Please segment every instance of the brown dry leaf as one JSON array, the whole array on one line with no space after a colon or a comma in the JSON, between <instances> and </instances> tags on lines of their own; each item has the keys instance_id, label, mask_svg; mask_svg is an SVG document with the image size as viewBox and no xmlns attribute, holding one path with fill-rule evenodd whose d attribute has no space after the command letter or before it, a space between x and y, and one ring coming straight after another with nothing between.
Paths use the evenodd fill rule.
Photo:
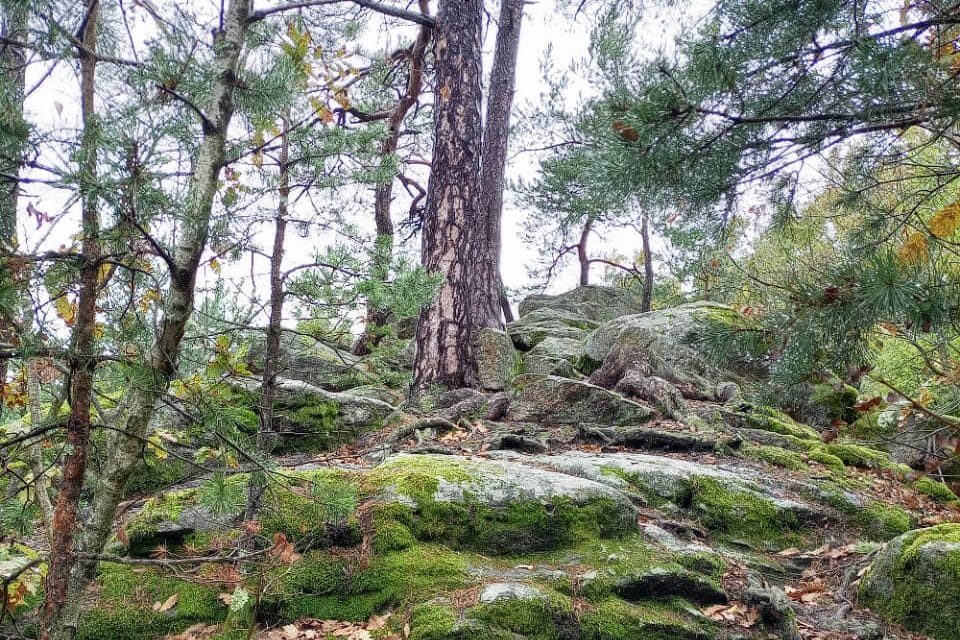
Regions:
<instances>
[{"instance_id":1,"label":"brown dry leaf","mask_svg":"<svg viewBox=\"0 0 960 640\"><path fill-rule=\"evenodd\" d=\"M367 621L366 628L370 631L384 629L391 614L387 613L382 615L374 615Z\"/></svg>"},{"instance_id":2,"label":"brown dry leaf","mask_svg":"<svg viewBox=\"0 0 960 640\"><path fill-rule=\"evenodd\" d=\"M802 551L795 547L791 547L781 551L776 554L782 557L793 557L798 555L802 553Z\"/></svg>"},{"instance_id":3,"label":"brown dry leaf","mask_svg":"<svg viewBox=\"0 0 960 640\"><path fill-rule=\"evenodd\" d=\"M738 625L744 628L749 628L755 625L759 619L759 610L754 607L750 607L745 614L744 618L738 621Z\"/></svg>"},{"instance_id":4,"label":"brown dry leaf","mask_svg":"<svg viewBox=\"0 0 960 640\"><path fill-rule=\"evenodd\" d=\"M158 602L153 605L153 611L160 613L164 613L172 609L176 604L179 598L179 594L175 593L165 600L162 604Z\"/></svg>"},{"instance_id":5,"label":"brown dry leaf","mask_svg":"<svg viewBox=\"0 0 960 640\"><path fill-rule=\"evenodd\" d=\"M286 637L290 640L295 640L300 634L300 630L296 624L283 625L282 630Z\"/></svg>"}]
</instances>

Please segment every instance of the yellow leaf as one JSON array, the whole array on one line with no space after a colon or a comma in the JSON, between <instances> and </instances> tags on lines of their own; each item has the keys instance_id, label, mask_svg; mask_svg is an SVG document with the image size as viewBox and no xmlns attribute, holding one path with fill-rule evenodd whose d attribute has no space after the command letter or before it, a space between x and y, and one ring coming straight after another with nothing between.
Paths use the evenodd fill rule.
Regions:
<instances>
[{"instance_id":1,"label":"yellow leaf","mask_svg":"<svg viewBox=\"0 0 960 640\"><path fill-rule=\"evenodd\" d=\"M208 264L213 271L219 275L221 273L222 269L220 262L215 258L211 258Z\"/></svg>"},{"instance_id":2,"label":"yellow leaf","mask_svg":"<svg viewBox=\"0 0 960 640\"><path fill-rule=\"evenodd\" d=\"M65 323L68 327L72 327L75 324L77 309L75 304L70 302L67 297L65 295L57 297L54 301L54 306L58 315Z\"/></svg>"},{"instance_id":3,"label":"yellow leaf","mask_svg":"<svg viewBox=\"0 0 960 640\"><path fill-rule=\"evenodd\" d=\"M913 232L906 240L898 251L897 254L901 261L907 264L915 264L920 262L926 257L927 247L927 240L924 234L917 232Z\"/></svg>"},{"instance_id":4,"label":"yellow leaf","mask_svg":"<svg viewBox=\"0 0 960 640\"><path fill-rule=\"evenodd\" d=\"M942 208L929 222L928 226L932 234L939 238L950 238L960 227L960 200Z\"/></svg>"},{"instance_id":5,"label":"yellow leaf","mask_svg":"<svg viewBox=\"0 0 960 640\"><path fill-rule=\"evenodd\" d=\"M107 279L110 275L112 271L112 265L108 263L105 263L100 265L98 272L97 282L98 286L102 285Z\"/></svg>"},{"instance_id":6,"label":"yellow leaf","mask_svg":"<svg viewBox=\"0 0 960 640\"><path fill-rule=\"evenodd\" d=\"M157 613L164 613L168 611L173 608L176 604L178 599L178 594L175 593L162 603L156 603L153 608Z\"/></svg>"},{"instance_id":7,"label":"yellow leaf","mask_svg":"<svg viewBox=\"0 0 960 640\"><path fill-rule=\"evenodd\" d=\"M103 324L97 323L94 329L94 333L95 339L99 340L102 339L105 333L105 327Z\"/></svg>"}]
</instances>

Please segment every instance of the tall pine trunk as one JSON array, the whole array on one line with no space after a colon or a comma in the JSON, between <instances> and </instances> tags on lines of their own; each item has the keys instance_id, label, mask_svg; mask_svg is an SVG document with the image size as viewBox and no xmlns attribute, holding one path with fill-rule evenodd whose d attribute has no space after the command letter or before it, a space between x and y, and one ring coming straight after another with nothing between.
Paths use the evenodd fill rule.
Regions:
<instances>
[{"instance_id":1,"label":"tall pine trunk","mask_svg":"<svg viewBox=\"0 0 960 640\"><path fill-rule=\"evenodd\" d=\"M480 209L481 97L481 61L482 0L442 0L437 17L433 41L436 91L434 146L422 237L422 262L428 272L442 274L445 278L433 302L421 311L416 334L417 351L414 366L414 392L422 392L434 384L450 388L478 386L474 341L475 330L496 323L492 305L481 300L496 300L496 280L491 280L493 262L486 240L488 224Z\"/></svg>"},{"instance_id":2,"label":"tall pine trunk","mask_svg":"<svg viewBox=\"0 0 960 640\"><path fill-rule=\"evenodd\" d=\"M481 310L489 306L488 312L494 319L499 318L498 307L502 310L506 321L513 319L509 304L501 295L503 287L500 274L501 230L504 185L509 141L510 116L515 92L516 68L524 6L524 0L502 0L493 62L487 96L487 108L483 134L481 176L480 211L486 222L485 250L491 258L478 266L491 269L491 273L484 273L481 277L489 279L495 286L479 290L477 305Z\"/></svg>"},{"instance_id":3,"label":"tall pine trunk","mask_svg":"<svg viewBox=\"0 0 960 640\"><path fill-rule=\"evenodd\" d=\"M105 462L93 491L89 517L79 532L79 540L73 540L80 562L73 563L68 593L63 606L45 619L44 636L47 640L71 640L75 638L85 590L95 577L97 558L110 538L115 515L129 478L141 457L148 426L160 399L167 391L169 383L176 374L182 340L193 309L196 279L202 255L207 243L212 209L221 170L224 165L228 129L234 110L233 96L238 82L239 57L247 31L251 0L229 0L223 18L223 29L214 33L214 64L202 135L183 207L183 222L177 244L171 255L170 280L163 298L163 314L152 349L143 368L148 375L129 380L124 401L118 411L116 430L108 434L106 449L112 453Z\"/></svg>"}]
</instances>

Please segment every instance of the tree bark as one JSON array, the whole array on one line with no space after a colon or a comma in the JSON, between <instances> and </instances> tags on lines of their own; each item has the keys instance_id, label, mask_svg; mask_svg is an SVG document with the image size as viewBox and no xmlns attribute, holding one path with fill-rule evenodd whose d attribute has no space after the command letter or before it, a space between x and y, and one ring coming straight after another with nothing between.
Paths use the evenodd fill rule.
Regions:
<instances>
[{"instance_id":1,"label":"tree bark","mask_svg":"<svg viewBox=\"0 0 960 640\"><path fill-rule=\"evenodd\" d=\"M405 93L394 106L387 120L388 134L381 145L380 152L383 163L389 162L389 157L397 152L402 125L407 114L416 103L422 91L424 72L424 59L432 28L422 25L409 54L409 74ZM374 200L374 217L377 236L373 259L373 277L382 281L388 280L393 253L394 231L391 214L392 194L396 176L392 175L389 180L375 187ZM386 324L389 318L389 311L368 303L364 332L354 346L354 355L365 355L379 343L381 336L378 329ZM419 7L422 15L429 15L429 0L419 0Z\"/></svg>"},{"instance_id":2,"label":"tree bark","mask_svg":"<svg viewBox=\"0 0 960 640\"><path fill-rule=\"evenodd\" d=\"M502 287L500 275L501 227L505 175L509 143L510 116L515 92L516 70L524 6L524 0L502 0L493 63L487 95L487 108L483 134L480 186L480 212L486 223L484 242L489 259L476 266L481 269L487 268L490 273L481 273L480 277L489 281L489 288L481 288L478 292L479 298L476 304L481 310L489 306L491 317L499 321L498 307L504 310L505 318L510 312L508 303L505 308L499 295Z\"/></svg>"},{"instance_id":3,"label":"tree bark","mask_svg":"<svg viewBox=\"0 0 960 640\"><path fill-rule=\"evenodd\" d=\"M645 213L642 218L641 230L642 242L642 247L644 258L644 279L641 306L641 312L647 312L651 310L653 289L653 282L654 276L649 233L649 216Z\"/></svg>"},{"instance_id":4,"label":"tree bark","mask_svg":"<svg viewBox=\"0 0 960 640\"><path fill-rule=\"evenodd\" d=\"M582 229L579 241L577 245L577 253L579 265L579 282L580 286L587 286L589 283L591 262L589 257L588 246L589 236L592 230L593 220L588 218Z\"/></svg>"},{"instance_id":5,"label":"tree bark","mask_svg":"<svg viewBox=\"0 0 960 640\"><path fill-rule=\"evenodd\" d=\"M274 239L270 265L270 314L267 328L259 413L259 422L255 445L258 453L267 454L272 447L274 429L273 420L273 408L276 391L276 379L280 354L281 327L284 297L282 266L290 189L288 120L284 118L279 163L279 175L278 204L275 218ZM249 485L244 519L249 521L256 518L266 485L261 473L254 472Z\"/></svg>"},{"instance_id":6,"label":"tree bark","mask_svg":"<svg viewBox=\"0 0 960 640\"><path fill-rule=\"evenodd\" d=\"M140 378L128 380L128 387L122 407L118 411L117 428L108 435L106 449L111 453L97 479L90 508L90 517L81 529L78 547L85 559L73 565L68 599L46 630L48 640L69 640L75 637L85 589L95 576L96 560L111 536L113 521L128 479L140 458L147 429L160 397L166 393L170 381L176 373L181 344L187 322L192 315L197 272L208 237L212 207L225 157L227 135L234 108L233 97L238 78L239 57L247 30L251 0L230 0L223 17L223 29L215 33L213 80L206 109L202 137L188 186L179 241L173 253L169 283L163 299L163 314L155 341L144 367L153 379L147 383Z\"/></svg>"},{"instance_id":7,"label":"tree bark","mask_svg":"<svg viewBox=\"0 0 960 640\"><path fill-rule=\"evenodd\" d=\"M481 97L481 62L482 0L442 0L436 20L434 46L436 92L434 149L422 235L422 262L428 272L444 274L445 278L433 302L421 311L416 334L417 351L414 364L413 389L416 394L436 385L452 388L479 386L473 341L476 329L496 322L491 303L478 304L496 284L490 281L489 254L485 241L488 225L480 211L480 161L482 126L480 111Z\"/></svg>"},{"instance_id":8,"label":"tree bark","mask_svg":"<svg viewBox=\"0 0 960 640\"><path fill-rule=\"evenodd\" d=\"M41 626L41 639L55 638L59 632L59 616L67 601L71 571L75 563L75 535L78 523L79 501L86 471L96 362L96 305L100 260L98 199L96 195L97 165L100 127L95 110L95 82L99 0L87 0L80 57L81 107L83 127L80 149L79 185L81 196L82 232L80 282L76 315L69 358L70 413L67 424L65 455L50 533L50 547Z\"/></svg>"}]
</instances>

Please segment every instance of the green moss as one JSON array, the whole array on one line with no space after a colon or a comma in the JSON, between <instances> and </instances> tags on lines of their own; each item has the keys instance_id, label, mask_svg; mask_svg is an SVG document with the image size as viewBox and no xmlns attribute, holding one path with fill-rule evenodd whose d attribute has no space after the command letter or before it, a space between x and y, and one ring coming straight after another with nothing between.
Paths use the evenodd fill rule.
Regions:
<instances>
[{"instance_id":1,"label":"green moss","mask_svg":"<svg viewBox=\"0 0 960 640\"><path fill-rule=\"evenodd\" d=\"M276 573L276 579L281 588L264 598L264 605L271 617L287 623L301 617L362 621L389 606L408 605L428 599L440 592L465 586L467 581L465 556L440 547L420 545L402 551L374 557L366 568L355 567L348 559L320 551L307 552L301 561Z\"/></svg>"},{"instance_id":2,"label":"green moss","mask_svg":"<svg viewBox=\"0 0 960 640\"><path fill-rule=\"evenodd\" d=\"M811 427L798 423L786 414L770 407L761 406L753 408L744 415L747 425L751 428L768 431L782 435L794 437L803 440L819 440L819 433Z\"/></svg>"},{"instance_id":3,"label":"green moss","mask_svg":"<svg viewBox=\"0 0 960 640\"><path fill-rule=\"evenodd\" d=\"M704 575L715 580L718 584L727 568L726 564L720 557L710 553L702 552L688 554L681 554L676 557L676 562L681 566L687 569Z\"/></svg>"},{"instance_id":4,"label":"green moss","mask_svg":"<svg viewBox=\"0 0 960 640\"><path fill-rule=\"evenodd\" d=\"M126 524L125 530L130 542L131 548L142 547L149 544L155 539L158 525L163 522L169 522L177 520L185 507L196 503L196 489L189 489L181 491L175 491L162 493L146 501L140 512Z\"/></svg>"},{"instance_id":5,"label":"green moss","mask_svg":"<svg viewBox=\"0 0 960 640\"><path fill-rule=\"evenodd\" d=\"M839 457L829 452L821 447L817 447L808 452L808 458L825 466L835 473L843 476L846 472L846 466L843 460Z\"/></svg>"},{"instance_id":6,"label":"green moss","mask_svg":"<svg viewBox=\"0 0 960 640\"><path fill-rule=\"evenodd\" d=\"M181 482L190 476L193 469L184 460L174 459L157 460L152 458L140 463L136 468L127 483L125 490L126 495L148 494Z\"/></svg>"},{"instance_id":7,"label":"green moss","mask_svg":"<svg viewBox=\"0 0 960 640\"><path fill-rule=\"evenodd\" d=\"M914 484L914 488L918 491L933 498L936 502L945 503L954 501L958 499L955 493L948 487L942 483L925 476L917 480Z\"/></svg>"},{"instance_id":8,"label":"green moss","mask_svg":"<svg viewBox=\"0 0 960 640\"><path fill-rule=\"evenodd\" d=\"M558 640L566 627L576 627L572 617L572 606L569 599L557 596L550 598L504 598L491 603L478 606L468 611L468 617L498 628L520 635L531 640Z\"/></svg>"},{"instance_id":9,"label":"green moss","mask_svg":"<svg viewBox=\"0 0 960 640\"><path fill-rule=\"evenodd\" d=\"M458 622L458 616L456 611L449 607L439 605L425 604L414 608L411 618L411 625L410 640L449 640Z\"/></svg>"},{"instance_id":10,"label":"green moss","mask_svg":"<svg viewBox=\"0 0 960 640\"><path fill-rule=\"evenodd\" d=\"M823 407L826 411L828 419L833 420L837 419L852 423L856 418L856 414L853 408L857 401L859 392L856 388L844 383L838 379L828 382L815 385L810 399L812 403Z\"/></svg>"},{"instance_id":11,"label":"green moss","mask_svg":"<svg viewBox=\"0 0 960 640\"><path fill-rule=\"evenodd\" d=\"M840 443L831 443L823 445L822 449L828 453L838 458L846 465L864 468L886 468L893 465L889 455L885 453L869 447L861 445Z\"/></svg>"},{"instance_id":12,"label":"green moss","mask_svg":"<svg viewBox=\"0 0 960 640\"><path fill-rule=\"evenodd\" d=\"M912 523L911 514L900 507L879 502L872 502L856 516L856 522L867 537L872 540L879 541L885 541L896 537L911 529Z\"/></svg>"},{"instance_id":13,"label":"green moss","mask_svg":"<svg viewBox=\"0 0 960 640\"><path fill-rule=\"evenodd\" d=\"M603 496L579 505L568 497L558 497L547 502L528 499L516 499L503 506L493 507L474 497L469 488L479 474L488 477L499 469L467 461L450 460L442 456L412 456L400 458L375 470L369 481L381 490L394 491L412 499L416 506L389 505L390 517L406 527L417 540L441 543L460 549L471 549L499 554L517 553L566 547L588 539L617 537L636 527L631 518L627 518L621 504ZM435 496L440 479L463 486L463 499L456 501L436 501Z\"/></svg>"},{"instance_id":14,"label":"green moss","mask_svg":"<svg viewBox=\"0 0 960 640\"><path fill-rule=\"evenodd\" d=\"M729 539L734 539L759 547L783 547L799 542L801 527L796 514L779 508L773 503L757 494L727 489L715 480L708 478L695 478L687 484L691 508L705 526Z\"/></svg>"},{"instance_id":15,"label":"green moss","mask_svg":"<svg viewBox=\"0 0 960 640\"><path fill-rule=\"evenodd\" d=\"M741 450L744 456L751 459L758 460L777 466L797 471L808 468L802 456L794 452L779 447L769 446L759 446L755 445L745 447Z\"/></svg>"},{"instance_id":16,"label":"green moss","mask_svg":"<svg viewBox=\"0 0 960 640\"><path fill-rule=\"evenodd\" d=\"M872 411L859 416L855 421L845 428L845 433L849 433L851 437L862 440L871 441L880 441L893 435L895 430L892 426L882 426L879 419L880 413L876 411Z\"/></svg>"},{"instance_id":17,"label":"green moss","mask_svg":"<svg viewBox=\"0 0 960 640\"><path fill-rule=\"evenodd\" d=\"M105 565L101 568L98 579L100 586L97 603L81 616L78 640L124 640L130 638L158 638L171 633L176 633L198 622L219 623L226 619L227 609L217 599L218 589L162 575L151 570L133 569L126 566ZM178 596L175 606L170 611L159 613L153 611L154 604L164 602L173 595Z\"/></svg>"},{"instance_id":18,"label":"green moss","mask_svg":"<svg viewBox=\"0 0 960 640\"><path fill-rule=\"evenodd\" d=\"M600 474L619 478L628 484L628 491L643 498L648 506L655 507L662 507L668 504L669 500L658 494L650 490L639 474L631 473L615 466L600 466Z\"/></svg>"},{"instance_id":19,"label":"green moss","mask_svg":"<svg viewBox=\"0 0 960 640\"><path fill-rule=\"evenodd\" d=\"M594 610L584 612L581 616L582 631L584 640L705 640L711 636L699 625L691 622L675 610L680 607L658 606L640 606L632 605L621 600L610 599L600 603Z\"/></svg>"},{"instance_id":20,"label":"green moss","mask_svg":"<svg viewBox=\"0 0 960 640\"><path fill-rule=\"evenodd\" d=\"M937 640L951 640L957 637L957 622L960 618L960 553L953 551L922 556L921 549L928 544L960 544L960 524L953 523L912 531L904 541L900 556L895 558L891 566L883 566L883 576L874 575L877 567L872 567L861 583L861 600L875 612L912 630L928 635ZM891 580L890 588L875 586L875 580Z\"/></svg>"},{"instance_id":21,"label":"green moss","mask_svg":"<svg viewBox=\"0 0 960 640\"><path fill-rule=\"evenodd\" d=\"M274 404L275 417L280 421L286 422L295 428L294 432L282 438L275 448L275 453L281 454L291 452L311 452L331 450L351 440L360 434L344 427L339 420L339 407L336 402L319 401L316 397L309 394L292 394L277 400Z\"/></svg>"}]
</instances>

